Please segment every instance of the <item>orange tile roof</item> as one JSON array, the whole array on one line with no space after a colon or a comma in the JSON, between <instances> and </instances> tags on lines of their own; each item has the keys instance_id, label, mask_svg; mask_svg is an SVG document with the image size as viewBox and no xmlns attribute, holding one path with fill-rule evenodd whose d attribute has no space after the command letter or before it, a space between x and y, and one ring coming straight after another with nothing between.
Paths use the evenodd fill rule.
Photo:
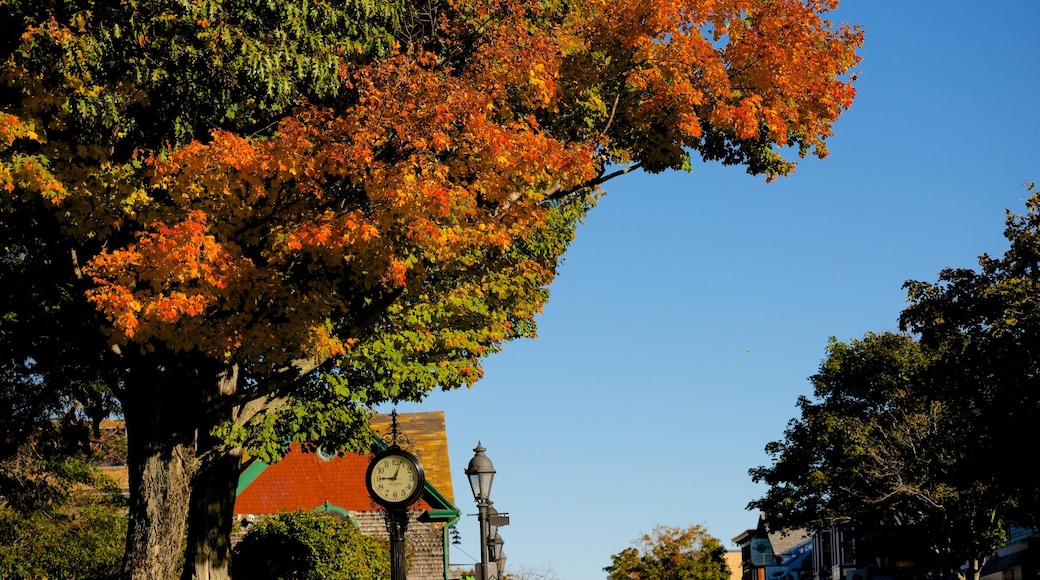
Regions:
<instances>
[{"instance_id":1,"label":"orange tile roof","mask_svg":"<svg viewBox=\"0 0 1040 580\"><path fill-rule=\"evenodd\" d=\"M325 460L315 453L303 453L299 445L295 443L282 460L267 466L238 496L235 507L235 514L267 514L300 509L310 510L328 503L334 506L350 511L369 511L381 509L369 497L365 483L365 475L369 461L369 455L348 455ZM426 500L421 499L416 509L431 509Z\"/></svg>"},{"instance_id":2,"label":"orange tile roof","mask_svg":"<svg viewBox=\"0 0 1040 580\"><path fill-rule=\"evenodd\" d=\"M235 514L263 514L300 509L310 510L328 503L349 511L368 511L380 509L369 497L365 483L365 476L370 459L368 455L353 454L326 460L316 453L303 453L299 445L295 443L282 460L269 465L259 464L247 469L242 482L246 487L239 492L235 507ZM428 484L453 504L450 467L448 458L443 412L398 414L398 430L407 436L411 447L401 444L418 457L423 465ZM380 434L390 429L390 416L378 415L373 419L372 428ZM421 499L413 509L433 509L427 499Z\"/></svg>"}]
</instances>

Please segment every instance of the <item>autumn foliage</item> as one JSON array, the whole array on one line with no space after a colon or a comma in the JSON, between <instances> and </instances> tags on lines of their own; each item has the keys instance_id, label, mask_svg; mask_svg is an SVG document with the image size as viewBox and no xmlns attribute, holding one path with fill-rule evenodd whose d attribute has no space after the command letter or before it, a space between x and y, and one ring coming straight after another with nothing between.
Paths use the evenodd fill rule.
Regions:
<instances>
[{"instance_id":1,"label":"autumn foliage","mask_svg":"<svg viewBox=\"0 0 1040 580\"><path fill-rule=\"evenodd\" d=\"M215 434L213 453L246 444L275 455L287 432L298 441L333 436L336 413L388 400L420 399L431 389L472 385L480 376L480 360L514 338L530 335L565 246L605 180L626 172L690 168L693 158L739 165L770 180L794 170L794 156L824 155L834 122L854 99L850 74L858 61L861 31L824 19L838 2L802 0L548 1L453 0L407 3L365 1L243 4L209 0L200 2L101 3L0 3L3 27L0 104L0 217L6 265L37 264L49 283L62 307L41 309L40 317L76 317L82 368L102 367L121 378L113 386L129 422L143 419L159 438L180 441L196 432ZM176 425L155 419L146 402L166 400L185 409ZM29 317L7 317L8 337L33 335ZM72 363L62 359L48 370L59 375Z\"/></svg>"},{"instance_id":2,"label":"autumn foliage","mask_svg":"<svg viewBox=\"0 0 1040 580\"><path fill-rule=\"evenodd\" d=\"M482 247L502 248L542 221L544 200L591 187L611 164L638 164L652 171L687 166L690 153L742 164L771 178L792 169L778 145L823 155L834 118L852 103L853 89L842 76L856 61L857 32L847 28L830 29L818 14L837 2L768 1L608 2L588 0L563 6L496 1L451 3L432 10L417 42L398 42L388 56L364 62L338 61L341 97L318 104L302 100L269 132L245 134L213 126L203 140L158 142L160 149L135 149L123 161L81 144L54 143L42 135L64 116L43 103L26 102L0 117L0 140L5 147L4 187L11 195L35 193L60 210L70 237L98 235L121 240L88 257L83 270L95 283L85 296L110 319L114 344L159 342L175 351L197 350L229 361L260 357L275 365L294 358L344 355L359 330L334 327L350 309L350 295L393 291L421 282L425 273ZM64 47L93 26L86 12L82 21L60 22L55 16L24 29L22 44ZM17 86L28 72L14 55L7 63L8 82ZM215 31L228 24L199 18L198 27ZM36 156L20 154L23 149L40 149ZM112 168L122 161L135 170ZM311 276L318 269L337 274Z\"/></svg>"}]
</instances>

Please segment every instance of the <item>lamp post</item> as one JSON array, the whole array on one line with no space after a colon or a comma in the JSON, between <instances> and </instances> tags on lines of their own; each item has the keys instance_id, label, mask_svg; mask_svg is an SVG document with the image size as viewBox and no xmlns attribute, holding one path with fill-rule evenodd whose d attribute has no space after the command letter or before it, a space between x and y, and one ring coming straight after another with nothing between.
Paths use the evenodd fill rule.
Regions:
<instances>
[{"instance_id":1,"label":"lamp post","mask_svg":"<svg viewBox=\"0 0 1040 580\"><path fill-rule=\"evenodd\" d=\"M504 555L502 549L504 543L500 534L496 532L492 536L489 549L490 559L496 563L496 569L498 573L500 577L504 566Z\"/></svg>"},{"instance_id":2,"label":"lamp post","mask_svg":"<svg viewBox=\"0 0 1040 580\"><path fill-rule=\"evenodd\" d=\"M470 461L465 472L468 477L474 498L478 508L478 518L480 529L480 538L481 568L478 580L489 580L487 575L488 561L488 528L489 524L488 513L490 506L490 492L494 477L496 472L491 461L485 454L485 450L478 440L478 445L474 449L475 455Z\"/></svg>"}]
</instances>

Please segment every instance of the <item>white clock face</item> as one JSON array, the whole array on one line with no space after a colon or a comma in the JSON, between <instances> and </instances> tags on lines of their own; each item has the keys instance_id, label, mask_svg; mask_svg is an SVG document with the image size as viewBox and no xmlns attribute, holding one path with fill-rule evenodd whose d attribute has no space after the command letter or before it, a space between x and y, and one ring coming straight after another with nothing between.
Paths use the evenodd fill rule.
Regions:
<instances>
[{"instance_id":1,"label":"white clock face","mask_svg":"<svg viewBox=\"0 0 1040 580\"><path fill-rule=\"evenodd\" d=\"M370 482L372 490L378 498L390 503L403 502L413 496L421 484L420 475L414 463L408 458L400 455L390 454L377 460L371 471Z\"/></svg>"}]
</instances>

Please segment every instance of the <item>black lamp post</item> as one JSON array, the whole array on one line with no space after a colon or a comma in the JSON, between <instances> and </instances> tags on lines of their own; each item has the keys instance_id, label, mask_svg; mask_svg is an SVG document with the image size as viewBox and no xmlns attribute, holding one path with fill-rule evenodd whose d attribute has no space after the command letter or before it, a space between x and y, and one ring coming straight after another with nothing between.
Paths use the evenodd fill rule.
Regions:
<instances>
[{"instance_id":1,"label":"black lamp post","mask_svg":"<svg viewBox=\"0 0 1040 580\"><path fill-rule=\"evenodd\" d=\"M478 518L480 527L481 555L481 568L478 580L489 580L487 573L489 551L488 546L489 533L488 528L489 524L488 511L491 506L490 497L491 486L496 472L491 461L485 454L485 450L478 440L478 445L474 449L475 455L470 461L465 472L468 477L474 498L478 508Z\"/></svg>"}]
</instances>

